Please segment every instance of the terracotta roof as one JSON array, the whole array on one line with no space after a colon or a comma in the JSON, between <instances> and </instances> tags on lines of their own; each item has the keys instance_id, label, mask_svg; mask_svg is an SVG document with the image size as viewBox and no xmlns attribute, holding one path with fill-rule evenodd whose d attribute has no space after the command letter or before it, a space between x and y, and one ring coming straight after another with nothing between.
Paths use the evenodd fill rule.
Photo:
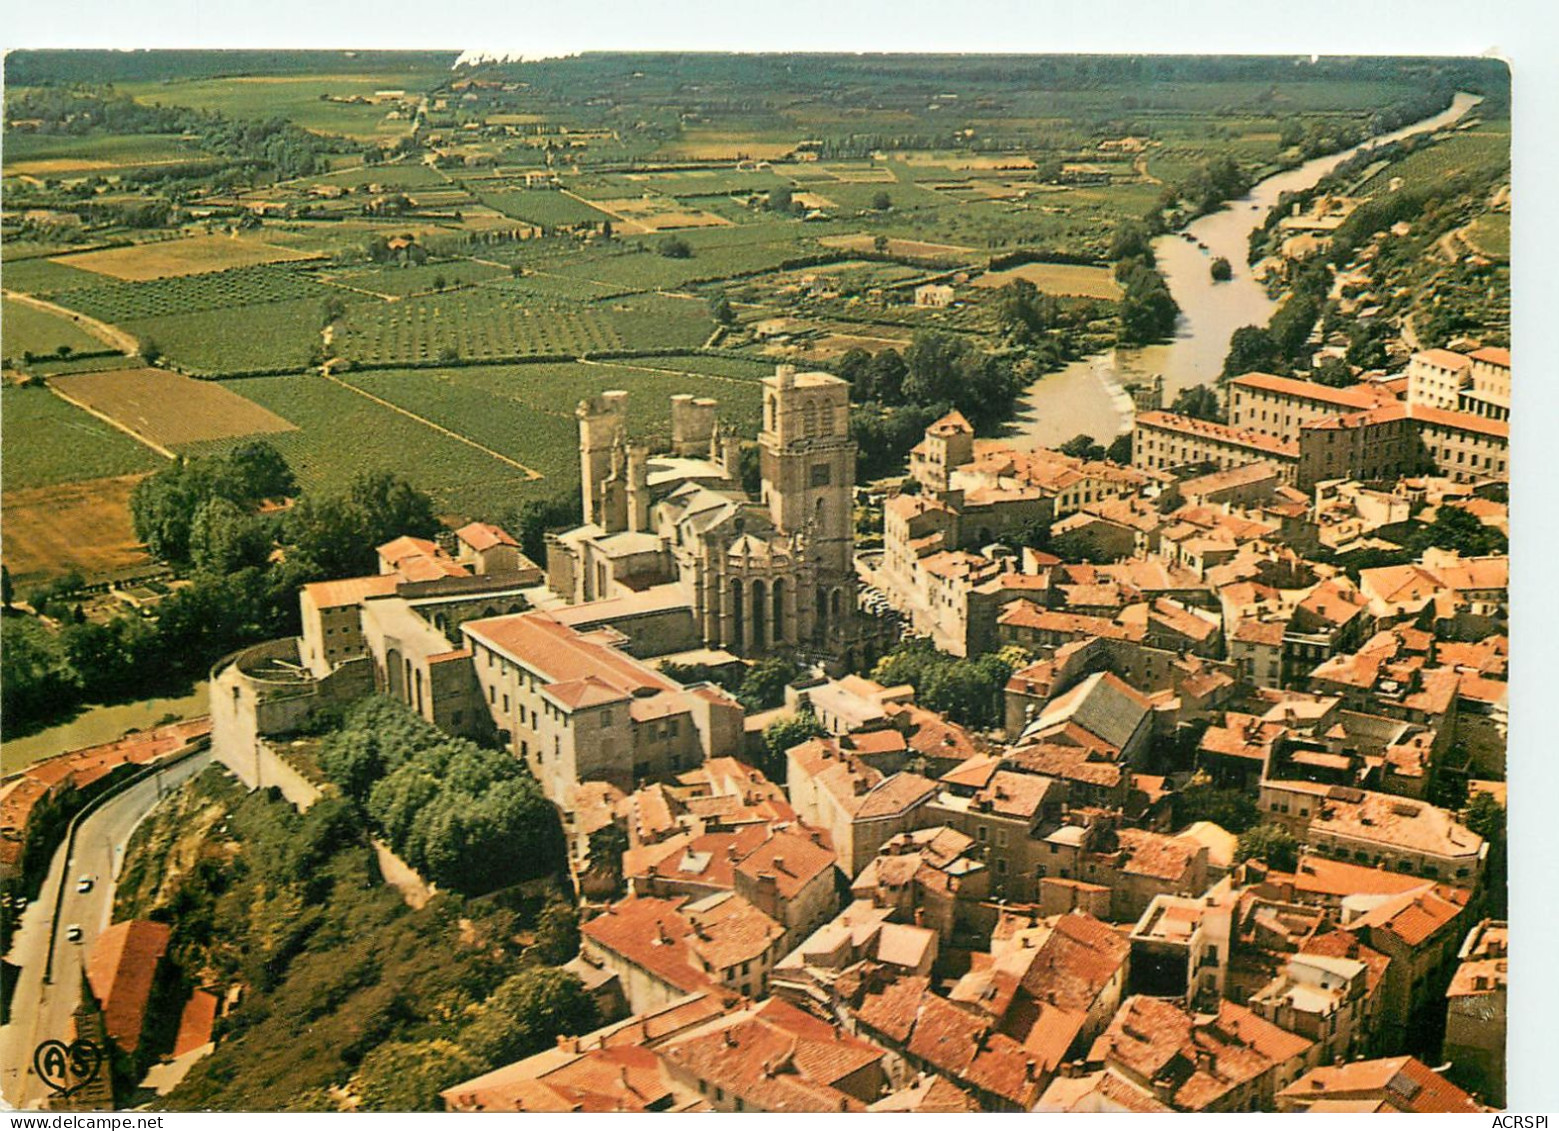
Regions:
<instances>
[{"instance_id":1,"label":"terracotta roof","mask_svg":"<svg viewBox=\"0 0 1559 1131\"><path fill-rule=\"evenodd\" d=\"M881 1061L885 1051L816 1019L780 999L771 999L764 1004L685 1037L675 1038L660 1047L659 1055L671 1065L742 1100L747 1109L769 1112L829 1112L866 1110L863 1100L838 1086L850 1087L849 1077Z\"/></svg>"},{"instance_id":2,"label":"terracotta roof","mask_svg":"<svg viewBox=\"0 0 1559 1131\"><path fill-rule=\"evenodd\" d=\"M331 609L360 604L366 597L392 595L403 579L395 574L379 574L353 578L309 583L301 587L316 608Z\"/></svg>"},{"instance_id":3,"label":"terracotta roof","mask_svg":"<svg viewBox=\"0 0 1559 1131\"><path fill-rule=\"evenodd\" d=\"M1383 397L1389 398L1389 394L1373 385L1356 385L1338 388L1313 382L1258 372L1251 372L1230 380L1229 385L1324 403L1342 408L1367 409L1381 403Z\"/></svg>"},{"instance_id":4,"label":"terracotta roof","mask_svg":"<svg viewBox=\"0 0 1559 1131\"><path fill-rule=\"evenodd\" d=\"M931 424L925 431L929 434L943 436L961 433L973 433L973 427L959 411L953 410Z\"/></svg>"},{"instance_id":5,"label":"terracotta roof","mask_svg":"<svg viewBox=\"0 0 1559 1131\"><path fill-rule=\"evenodd\" d=\"M1424 362L1438 367L1456 370L1466 368L1470 365L1469 357L1457 352L1441 348L1431 348L1414 353L1411 360Z\"/></svg>"},{"instance_id":6,"label":"terracotta roof","mask_svg":"<svg viewBox=\"0 0 1559 1131\"><path fill-rule=\"evenodd\" d=\"M158 965L169 945L172 931L168 925L147 920L133 920L112 924L94 940L87 960L86 973L93 993L103 1008L107 1033L117 1046L126 1053L133 1053L139 1046Z\"/></svg>"},{"instance_id":7,"label":"terracotta roof","mask_svg":"<svg viewBox=\"0 0 1559 1131\"><path fill-rule=\"evenodd\" d=\"M478 552L484 551L500 545L518 547L519 543L503 529L497 526L480 522L472 522L456 531L456 537Z\"/></svg>"},{"instance_id":8,"label":"terracotta roof","mask_svg":"<svg viewBox=\"0 0 1559 1131\"><path fill-rule=\"evenodd\" d=\"M994 1029L992 1023L930 992L929 978L904 976L877 990L868 989L855 1013L857 1021L865 1028L883 1033L890 1040L905 1047L907 1053L974 1091L987 1093L1027 1110L1039 1097L1035 1063L1018 1042Z\"/></svg>"},{"instance_id":9,"label":"terracotta roof","mask_svg":"<svg viewBox=\"0 0 1559 1131\"><path fill-rule=\"evenodd\" d=\"M394 565L406 558L419 556L432 558L442 555L442 551L434 541L403 535L375 548L378 556Z\"/></svg>"},{"instance_id":10,"label":"terracotta roof","mask_svg":"<svg viewBox=\"0 0 1559 1131\"><path fill-rule=\"evenodd\" d=\"M1152 411L1135 416L1135 426L1205 438L1232 446L1264 452L1271 456L1298 459L1298 443L1282 441L1264 434L1162 411Z\"/></svg>"},{"instance_id":11,"label":"terracotta roof","mask_svg":"<svg viewBox=\"0 0 1559 1131\"><path fill-rule=\"evenodd\" d=\"M937 783L920 775L908 772L901 772L883 780L862 795L854 813L855 819L860 820L890 816L905 812L933 796L937 790Z\"/></svg>"},{"instance_id":12,"label":"terracotta roof","mask_svg":"<svg viewBox=\"0 0 1559 1131\"><path fill-rule=\"evenodd\" d=\"M1464 909L1464 904L1445 898L1434 885L1425 885L1418 890L1392 897L1350 922L1348 928L1354 930L1381 931L1397 937L1410 947L1417 947L1442 929L1455 922Z\"/></svg>"},{"instance_id":13,"label":"terracotta roof","mask_svg":"<svg viewBox=\"0 0 1559 1131\"><path fill-rule=\"evenodd\" d=\"M786 830L771 835L743 858L735 871L757 882L771 876L781 896L788 899L796 896L810 883L824 873L831 874L835 861L834 852L803 833Z\"/></svg>"},{"instance_id":14,"label":"terracotta roof","mask_svg":"<svg viewBox=\"0 0 1559 1131\"><path fill-rule=\"evenodd\" d=\"M1410 1113L1473 1113L1483 1110L1469 1095L1421 1062L1409 1055L1312 1069L1278 1094L1280 1098L1302 1107L1315 1100L1382 1100L1395 1111Z\"/></svg>"},{"instance_id":15,"label":"terracotta roof","mask_svg":"<svg viewBox=\"0 0 1559 1131\"><path fill-rule=\"evenodd\" d=\"M1220 1001L1216 1017L1195 1017L1168 1000L1135 996L1124 1002L1105 1034L1098 1039L1090 1058L1117 1065L1137 1078L1166 1083L1173 1107L1183 1111L1204 1111L1213 1107L1224 1094L1303 1054L1314 1042L1283 1030L1229 1000Z\"/></svg>"},{"instance_id":16,"label":"terracotta roof","mask_svg":"<svg viewBox=\"0 0 1559 1131\"><path fill-rule=\"evenodd\" d=\"M1122 873L1146 876L1172 882L1180 881L1187 876L1198 856L1206 851L1205 847L1194 841L1141 829L1119 829L1116 833L1121 849L1127 853L1128 859L1119 867Z\"/></svg>"},{"instance_id":17,"label":"terracotta roof","mask_svg":"<svg viewBox=\"0 0 1559 1131\"><path fill-rule=\"evenodd\" d=\"M870 1105L868 1110L872 1112L960 1113L980 1111L973 1097L942 1076L921 1074L909 1083Z\"/></svg>"},{"instance_id":18,"label":"terracotta roof","mask_svg":"<svg viewBox=\"0 0 1559 1131\"><path fill-rule=\"evenodd\" d=\"M1435 426L1482 434L1508 440L1510 423L1475 414L1439 408L1421 404L1408 405L1408 413L1412 419Z\"/></svg>"},{"instance_id":19,"label":"terracotta roof","mask_svg":"<svg viewBox=\"0 0 1559 1131\"><path fill-rule=\"evenodd\" d=\"M637 696L655 692L682 690L674 681L590 635L578 632L543 611L465 622L461 631L481 644L539 673L550 684L557 685L592 679L622 695Z\"/></svg>"}]
</instances>

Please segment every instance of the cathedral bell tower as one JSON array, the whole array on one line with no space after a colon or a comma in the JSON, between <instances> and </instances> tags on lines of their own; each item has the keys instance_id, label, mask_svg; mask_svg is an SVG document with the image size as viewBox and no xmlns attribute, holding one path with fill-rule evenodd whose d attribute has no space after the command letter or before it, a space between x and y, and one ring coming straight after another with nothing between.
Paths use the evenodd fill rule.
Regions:
<instances>
[{"instance_id":1,"label":"cathedral bell tower","mask_svg":"<svg viewBox=\"0 0 1559 1131\"><path fill-rule=\"evenodd\" d=\"M763 420L760 435L762 498L778 531L803 546L805 560L796 563L802 572L812 574L812 583L800 597L798 610L813 645L838 656L855 636L856 581L853 558L854 544L853 492L857 446L849 435L849 383L822 372L798 373L793 366L779 365L774 376L763 379Z\"/></svg>"}]
</instances>

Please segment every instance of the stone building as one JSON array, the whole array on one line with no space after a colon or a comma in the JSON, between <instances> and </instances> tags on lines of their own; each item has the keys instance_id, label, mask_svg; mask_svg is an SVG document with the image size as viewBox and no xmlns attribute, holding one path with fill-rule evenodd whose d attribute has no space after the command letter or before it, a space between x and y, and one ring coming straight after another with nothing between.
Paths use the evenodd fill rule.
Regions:
<instances>
[{"instance_id":1,"label":"stone building","mask_svg":"<svg viewBox=\"0 0 1559 1131\"><path fill-rule=\"evenodd\" d=\"M763 383L763 419L760 437L761 497L750 500L739 487L739 441L721 431L714 400L673 397L671 451L657 455L628 439L627 393L613 390L579 403L584 526L548 538L548 584L569 603L587 602L673 583L683 595L703 645L755 657L779 648L844 666L862 654L863 623L857 615L853 504L856 443L849 437L849 384L831 375L783 365Z\"/></svg>"}]
</instances>

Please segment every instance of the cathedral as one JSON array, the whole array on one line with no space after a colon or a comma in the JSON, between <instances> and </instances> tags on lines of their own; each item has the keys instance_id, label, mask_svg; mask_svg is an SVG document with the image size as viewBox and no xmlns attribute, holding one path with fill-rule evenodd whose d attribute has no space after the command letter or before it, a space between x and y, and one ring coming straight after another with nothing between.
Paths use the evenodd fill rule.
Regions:
<instances>
[{"instance_id":1,"label":"cathedral","mask_svg":"<svg viewBox=\"0 0 1559 1131\"><path fill-rule=\"evenodd\" d=\"M722 431L713 399L673 396L670 451L655 453L628 438L628 393L609 390L578 405L584 525L548 538L548 585L571 604L623 598L675 584L705 645L752 658L778 651L837 667L868 659L855 590L853 498L856 446L849 434L849 385L832 375L782 365L763 381L759 499L751 499L740 485L741 440Z\"/></svg>"}]
</instances>

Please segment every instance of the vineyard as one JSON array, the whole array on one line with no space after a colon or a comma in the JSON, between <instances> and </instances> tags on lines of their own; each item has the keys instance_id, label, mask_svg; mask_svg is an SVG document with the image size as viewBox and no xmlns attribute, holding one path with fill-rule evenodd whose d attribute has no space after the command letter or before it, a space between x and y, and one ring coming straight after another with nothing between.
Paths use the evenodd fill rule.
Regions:
<instances>
[{"instance_id":1,"label":"vineyard","mask_svg":"<svg viewBox=\"0 0 1559 1131\"><path fill-rule=\"evenodd\" d=\"M702 302L641 295L593 305L535 301L504 285L419 297L392 304L360 305L349 309L335 344L338 355L358 364L379 365L447 359L507 359L523 357L577 357L591 352L620 350L629 345L649 349L699 346L713 327Z\"/></svg>"},{"instance_id":2,"label":"vineyard","mask_svg":"<svg viewBox=\"0 0 1559 1131\"><path fill-rule=\"evenodd\" d=\"M482 203L504 214L533 224L550 227L584 224L598 224L611 219L607 214L557 189L495 189L482 187L478 191Z\"/></svg>"},{"instance_id":3,"label":"vineyard","mask_svg":"<svg viewBox=\"0 0 1559 1131\"><path fill-rule=\"evenodd\" d=\"M266 437L285 457L306 489L338 489L362 471L385 470L401 473L433 496L442 512L476 514L496 498L517 500L555 491L556 484L551 479L532 481L525 472L319 375L245 378L224 383L227 387L295 423L296 430ZM227 451L239 441L228 440L184 445L178 451L188 455ZM521 450L502 453L524 463L532 453ZM540 422L532 420L526 435L546 431ZM413 409L433 420L424 404Z\"/></svg>"},{"instance_id":4,"label":"vineyard","mask_svg":"<svg viewBox=\"0 0 1559 1131\"><path fill-rule=\"evenodd\" d=\"M458 260L417 266L364 268L341 271L323 271L317 276L321 282L373 295L398 298L435 292L446 287L457 288L509 275L508 269L497 265L466 260Z\"/></svg>"},{"instance_id":5,"label":"vineyard","mask_svg":"<svg viewBox=\"0 0 1559 1131\"><path fill-rule=\"evenodd\" d=\"M1491 130L1476 130L1456 133L1388 165L1373 175L1356 190L1359 195L1372 195L1389 191L1392 182L1399 178L1404 184L1415 187L1427 187L1444 183L1447 179L1462 174L1479 175L1510 167L1510 133Z\"/></svg>"},{"instance_id":6,"label":"vineyard","mask_svg":"<svg viewBox=\"0 0 1559 1131\"><path fill-rule=\"evenodd\" d=\"M122 324L143 341L153 341L164 356L184 370L202 376L222 376L268 371L301 369L309 365L317 353L320 341L321 303L317 300L281 302L135 320Z\"/></svg>"},{"instance_id":7,"label":"vineyard","mask_svg":"<svg viewBox=\"0 0 1559 1131\"><path fill-rule=\"evenodd\" d=\"M280 266L258 266L139 282L115 282L41 290L42 297L113 324L204 311L225 311L238 307L305 299L319 300L325 293L320 284L308 275Z\"/></svg>"},{"instance_id":8,"label":"vineyard","mask_svg":"<svg viewBox=\"0 0 1559 1131\"><path fill-rule=\"evenodd\" d=\"M24 388L8 385L0 392L0 414L5 422L5 442L0 447L0 477L7 491L155 470L165 462L158 454L121 431L40 387Z\"/></svg>"}]
</instances>

